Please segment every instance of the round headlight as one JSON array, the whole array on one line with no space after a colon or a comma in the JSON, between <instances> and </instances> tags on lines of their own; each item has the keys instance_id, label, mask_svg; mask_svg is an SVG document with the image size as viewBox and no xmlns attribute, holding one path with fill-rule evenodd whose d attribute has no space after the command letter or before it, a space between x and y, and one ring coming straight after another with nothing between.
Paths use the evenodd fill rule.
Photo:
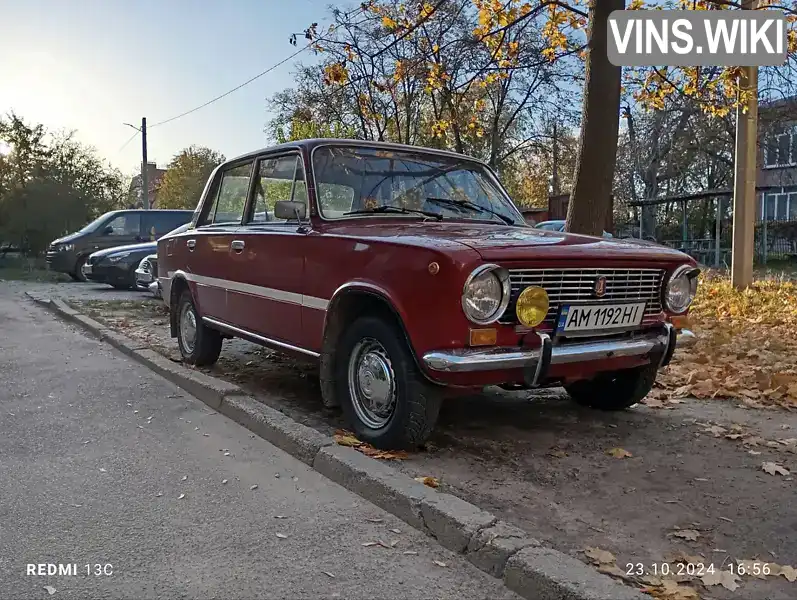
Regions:
<instances>
[{"instance_id":1,"label":"round headlight","mask_svg":"<svg viewBox=\"0 0 797 600\"><path fill-rule=\"evenodd\" d=\"M477 324L484 325L494 322L503 314L509 302L510 290L508 272L496 265L483 265L472 272L465 284L462 297L462 307L468 319Z\"/></svg>"},{"instance_id":2,"label":"round headlight","mask_svg":"<svg viewBox=\"0 0 797 600\"><path fill-rule=\"evenodd\" d=\"M687 265L677 268L668 281L665 290L664 299L666 308L672 312L679 314L686 311L692 302L696 294L697 288L697 270Z\"/></svg>"},{"instance_id":3,"label":"round headlight","mask_svg":"<svg viewBox=\"0 0 797 600\"><path fill-rule=\"evenodd\" d=\"M542 288L532 286L525 289L519 296L516 303L516 312L519 322L528 327L535 327L542 323L546 317L549 310L549 298L546 291Z\"/></svg>"}]
</instances>

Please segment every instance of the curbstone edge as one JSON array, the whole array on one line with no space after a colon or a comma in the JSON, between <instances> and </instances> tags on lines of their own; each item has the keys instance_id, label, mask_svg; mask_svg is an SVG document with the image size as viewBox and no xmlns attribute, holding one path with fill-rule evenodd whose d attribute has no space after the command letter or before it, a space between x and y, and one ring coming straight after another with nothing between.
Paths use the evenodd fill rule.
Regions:
<instances>
[{"instance_id":1,"label":"curbstone edge","mask_svg":"<svg viewBox=\"0 0 797 600\"><path fill-rule=\"evenodd\" d=\"M322 447L334 444L334 440L311 428L301 424L280 412L258 401L251 396L225 396L219 409L220 412L276 446L309 465L313 465L314 458Z\"/></svg>"},{"instance_id":2,"label":"curbstone edge","mask_svg":"<svg viewBox=\"0 0 797 600\"><path fill-rule=\"evenodd\" d=\"M245 393L237 386L227 382L187 368L173 362L154 351L146 349L132 351L131 356L196 397L212 408L219 409L223 400L226 396L241 395Z\"/></svg>"},{"instance_id":3,"label":"curbstone edge","mask_svg":"<svg viewBox=\"0 0 797 600\"><path fill-rule=\"evenodd\" d=\"M617 583L609 577L599 573L579 560L552 549L540 547L525 547L508 559L504 575L504 582L507 587L525 598L539 600L650 600L650 597L635 590Z\"/></svg>"},{"instance_id":4,"label":"curbstone edge","mask_svg":"<svg viewBox=\"0 0 797 600\"><path fill-rule=\"evenodd\" d=\"M393 468L368 457L351 448L335 445L322 448L317 454L311 466L321 474L401 519L411 526L422 531L426 530L420 506L421 502L427 495L435 493L426 486L417 482Z\"/></svg>"},{"instance_id":5,"label":"curbstone edge","mask_svg":"<svg viewBox=\"0 0 797 600\"><path fill-rule=\"evenodd\" d=\"M499 520L492 526L479 531L471 538L466 552L468 560L482 570L498 578L502 578L507 563L510 557L523 548L531 546L540 546L540 542L528 536L524 530Z\"/></svg>"},{"instance_id":6,"label":"curbstone edge","mask_svg":"<svg viewBox=\"0 0 797 600\"><path fill-rule=\"evenodd\" d=\"M455 552L460 553L464 552L472 539L480 530L491 526L498 520L495 516L455 496L445 493L427 494L421 501L421 514L428 531L445 547Z\"/></svg>"}]
</instances>

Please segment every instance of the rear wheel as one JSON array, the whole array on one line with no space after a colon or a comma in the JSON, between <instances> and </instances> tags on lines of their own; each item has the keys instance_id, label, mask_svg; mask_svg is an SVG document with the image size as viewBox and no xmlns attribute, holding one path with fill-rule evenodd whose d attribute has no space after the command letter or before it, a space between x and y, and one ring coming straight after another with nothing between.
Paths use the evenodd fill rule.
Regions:
<instances>
[{"instance_id":1,"label":"rear wheel","mask_svg":"<svg viewBox=\"0 0 797 600\"><path fill-rule=\"evenodd\" d=\"M645 366L613 372L603 373L592 379L575 382L564 387L573 400L579 404L602 410L611 411L623 410L641 401L651 390L655 381L658 365L654 363Z\"/></svg>"},{"instance_id":2,"label":"rear wheel","mask_svg":"<svg viewBox=\"0 0 797 600\"><path fill-rule=\"evenodd\" d=\"M179 349L185 362L199 366L209 366L216 362L220 354L222 343L221 333L206 326L198 315L190 291L184 290L176 307L178 328L177 336Z\"/></svg>"},{"instance_id":3,"label":"rear wheel","mask_svg":"<svg viewBox=\"0 0 797 600\"><path fill-rule=\"evenodd\" d=\"M399 328L388 320L377 316L364 316L353 322L341 336L336 354L335 379L343 411L358 438L382 449L416 448L429 437L437 420L442 399L438 390L426 380L419 370Z\"/></svg>"}]
</instances>

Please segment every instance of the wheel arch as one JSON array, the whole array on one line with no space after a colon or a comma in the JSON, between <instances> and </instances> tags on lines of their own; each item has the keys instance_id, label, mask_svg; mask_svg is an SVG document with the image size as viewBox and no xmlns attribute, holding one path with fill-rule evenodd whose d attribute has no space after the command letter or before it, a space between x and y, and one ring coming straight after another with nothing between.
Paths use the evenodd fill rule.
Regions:
<instances>
[{"instance_id":1,"label":"wheel arch","mask_svg":"<svg viewBox=\"0 0 797 600\"><path fill-rule=\"evenodd\" d=\"M191 291L187 279L183 273L176 272L171 279L169 296L170 320L170 336L175 339L178 334L178 316L177 311L180 297L185 290Z\"/></svg>"},{"instance_id":2,"label":"wheel arch","mask_svg":"<svg viewBox=\"0 0 797 600\"><path fill-rule=\"evenodd\" d=\"M324 405L330 407L339 405L339 400L335 398L334 369L337 343L347 324L353 322L356 318L365 314L377 314L387 318L397 326L420 372L424 373L414 348L400 311L390 299L388 292L376 285L363 282L353 282L342 286L336 290L328 304L324 323L320 362L320 381Z\"/></svg>"}]
</instances>

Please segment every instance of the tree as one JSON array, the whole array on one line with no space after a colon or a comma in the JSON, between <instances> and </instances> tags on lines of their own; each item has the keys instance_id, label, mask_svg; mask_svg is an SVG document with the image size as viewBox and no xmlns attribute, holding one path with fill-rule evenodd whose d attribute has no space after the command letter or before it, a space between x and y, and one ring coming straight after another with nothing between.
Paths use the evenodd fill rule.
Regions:
<instances>
[{"instance_id":1,"label":"tree","mask_svg":"<svg viewBox=\"0 0 797 600\"><path fill-rule=\"evenodd\" d=\"M158 188L158 204L160 208L183 209L195 210L210 174L217 166L225 161L225 157L220 153L205 147L193 145L182 150L171 160Z\"/></svg>"},{"instance_id":2,"label":"tree","mask_svg":"<svg viewBox=\"0 0 797 600\"><path fill-rule=\"evenodd\" d=\"M107 211L124 207L125 183L123 175L99 158L95 150L76 141L73 132L57 132L51 135L41 124L29 125L18 115L11 113L0 119L0 142L9 152L0 161L0 244L11 243L34 254L41 252L55 238L74 230Z\"/></svg>"}]
</instances>

